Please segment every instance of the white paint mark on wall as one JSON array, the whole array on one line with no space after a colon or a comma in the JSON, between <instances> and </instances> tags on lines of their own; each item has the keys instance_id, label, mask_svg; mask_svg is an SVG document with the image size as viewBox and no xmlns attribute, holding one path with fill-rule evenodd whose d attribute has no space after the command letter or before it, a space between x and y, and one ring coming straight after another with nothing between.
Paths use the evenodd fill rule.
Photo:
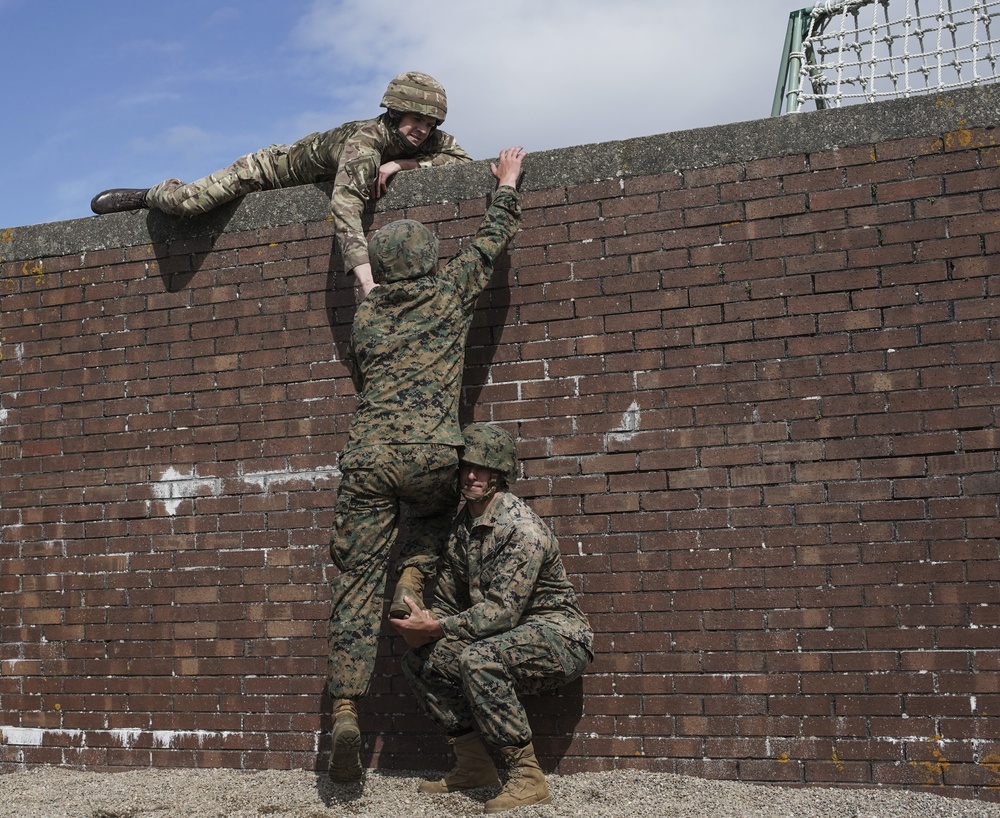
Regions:
<instances>
[{"instance_id":1,"label":"white paint mark on wall","mask_svg":"<svg viewBox=\"0 0 1000 818\"><path fill-rule=\"evenodd\" d=\"M131 748L136 740L142 732L140 729L113 729L109 731L112 738L123 747L127 749Z\"/></svg>"},{"instance_id":2,"label":"white paint mark on wall","mask_svg":"<svg viewBox=\"0 0 1000 818\"><path fill-rule=\"evenodd\" d=\"M0 726L0 744L15 746L32 746L39 747L44 745L45 736L59 736L64 744L65 738L78 739L85 734L80 730L68 729L25 728L21 727Z\"/></svg>"},{"instance_id":3,"label":"white paint mark on wall","mask_svg":"<svg viewBox=\"0 0 1000 818\"><path fill-rule=\"evenodd\" d=\"M206 495L216 497L221 496L223 489L223 482L221 478L199 478L191 474L184 474L170 466L153 486L154 495L163 502L167 513L173 517L183 500ZM316 469L295 471L290 468L241 474L239 479L246 484L254 486L266 493L290 483L303 481L314 485L320 481L339 477L341 473L336 466L323 466Z\"/></svg>"},{"instance_id":4,"label":"white paint mark on wall","mask_svg":"<svg viewBox=\"0 0 1000 818\"><path fill-rule=\"evenodd\" d=\"M143 734L151 736L153 747L171 749L182 740L192 738L197 740L199 747L221 745L232 736L245 734L231 731L207 731L157 730L153 731L131 728L86 731L76 730L0 726L0 745L41 747L46 746L66 746L66 738L73 738L75 746L84 747L92 746L105 747L109 738L128 750L136 745ZM321 731L314 731L314 750L319 750Z\"/></svg>"},{"instance_id":5,"label":"white paint mark on wall","mask_svg":"<svg viewBox=\"0 0 1000 818\"><path fill-rule=\"evenodd\" d=\"M40 728L31 728L9 727L0 727L0 737L2 737L2 743L12 745L41 747L45 731Z\"/></svg>"},{"instance_id":6,"label":"white paint mark on wall","mask_svg":"<svg viewBox=\"0 0 1000 818\"><path fill-rule=\"evenodd\" d=\"M245 483L257 486L266 493L272 489L291 482L306 481L312 483L341 476L337 466L326 466L313 470L295 471L289 468L283 470L248 473L241 476Z\"/></svg>"},{"instance_id":7,"label":"white paint mark on wall","mask_svg":"<svg viewBox=\"0 0 1000 818\"><path fill-rule=\"evenodd\" d=\"M227 732L190 731L160 730L152 732L153 742L154 747L165 748L172 748L176 740L192 737L196 737L198 741L199 746L204 746L206 739L214 736L225 737L231 734Z\"/></svg>"},{"instance_id":8,"label":"white paint mark on wall","mask_svg":"<svg viewBox=\"0 0 1000 818\"><path fill-rule=\"evenodd\" d=\"M633 401L626 412L623 413L621 422L618 427L607 435L608 439L613 441L620 442L631 440L639 430L640 426L641 416L640 409L637 402Z\"/></svg>"},{"instance_id":9,"label":"white paint mark on wall","mask_svg":"<svg viewBox=\"0 0 1000 818\"><path fill-rule=\"evenodd\" d=\"M164 503L167 513L172 516L176 514L177 509L183 500L197 496L207 489L211 496L218 496L221 490L221 481L217 478L197 478L189 474L185 475L170 466L153 487L154 494Z\"/></svg>"}]
</instances>

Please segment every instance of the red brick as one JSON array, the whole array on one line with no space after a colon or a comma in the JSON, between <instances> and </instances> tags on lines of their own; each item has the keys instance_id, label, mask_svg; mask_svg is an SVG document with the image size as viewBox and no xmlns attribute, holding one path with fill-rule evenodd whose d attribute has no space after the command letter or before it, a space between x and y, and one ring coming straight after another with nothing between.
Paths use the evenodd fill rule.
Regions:
<instances>
[{"instance_id":1,"label":"red brick","mask_svg":"<svg viewBox=\"0 0 1000 818\"><path fill-rule=\"evenodd\" d=\"M982 794L970 742L1000 731L987 714L1000 665L995 648L998 515L991 338L999 331L993 268L997 169L955 141L915 138L812 153L778 157L525 193L526 225L482 302L470 340L463 413L509 425L518 434L525 478L516 485L559 535L567 567L595 627L598 657L581 683L579 739L562 742L566 727L548 712L533 712L539 741L568 746L566 766L596 770L614 754L631 766L755 781L927 784L905 761L935 763L929 738L940 728L949 740L949 793ZM28 763L289 768L311 765L325 653L326 548L337 481L291 482L262 491L242 479L253 471L314 470L336 462L356 400L341 358L355 295L341 276L326 293L331 226L325 221L93 253L43 260L44 273L61 284L34 292L21 264L5 262L0 370L4 412L0 477L4 573L0 588L0 643L19 646L5 661L0 706L28 725L59 725L49 697L59 696L64 724L101 732L111 711L114 725L209 731L203 742L153 748L151 737L125 749L93 735L86 751L63 741L25 752ZM397 672L379 673L367 705L374 730L414 736L398 749L373 747L373 764L418 757L416 708ZM478 198L411 209L437 227L447 254L477 226L485 204ZM185 499L170 515L153 488L169 464L223 486ZM208 282L164 292L148 261L180 279L197 270ZM403 648L386 640L378 661L396 661ZM402 214L378 212L373 227Z\"/></svg>"}]
</instances>

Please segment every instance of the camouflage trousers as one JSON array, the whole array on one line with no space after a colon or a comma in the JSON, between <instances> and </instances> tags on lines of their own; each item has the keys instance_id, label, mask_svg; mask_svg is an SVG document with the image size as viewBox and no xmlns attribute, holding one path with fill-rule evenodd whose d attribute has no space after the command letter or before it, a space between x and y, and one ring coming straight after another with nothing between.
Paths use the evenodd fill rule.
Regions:
<instances>
[{"instance_id":1,"label":"camouflage trousers","mask_svg":"<svg viewBox=\"0 0 1000 818\"><path fill-rule=\"evenodd\" d=\"M332 698L357 698L366 695L374 669L390 555L399 532L401 511L405 511L407 527L396 566L413 566L432 577L458 503L457 474L458 457L456 448L437 444L371 445L348 453L341 460L342 473L329 552L340 574L331 581L332 602L329 623L328 687Z\"/></svg>"},{"instance_id":2,"label":"camouflage trousers","mask_svg":"<svg viewBox=\"0 0 1000 818\"><path fill-rule=\"evenodd\" d=\"M446 638L407 652L403 658L403 671L423 711L448 735L459 735L477 728L487 743L499 747L521 745L531 740L532 734L525 710L518 697L549 692L572 681L581 675L591 659L586 646L566 638L544 624L528 623L499 634L475 641Z\"/></svg>"},{"instance_id":3,"label":"camouflage trousers","mask_svg":"<svg viewBox=\"0 0 1000 818\"><path fill-rule=\"evenodd\" d=\"M177 179L168 179L152 187L147 194L146 201L149 206L173 215L186 216L204 213L249 193L283 187L289 184L288 145L273 145L237 159L232 165L193 182L185 183Z\"/></svg>"}]
</instances>

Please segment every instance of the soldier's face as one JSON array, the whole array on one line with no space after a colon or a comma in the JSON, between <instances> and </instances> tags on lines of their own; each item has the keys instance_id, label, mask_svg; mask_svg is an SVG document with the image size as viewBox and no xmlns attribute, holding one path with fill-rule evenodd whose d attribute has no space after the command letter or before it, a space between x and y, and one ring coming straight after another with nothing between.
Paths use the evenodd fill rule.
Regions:
<instances>
[{"instance_id":1,"label":"soldier's face","mask_svg":"<svg viewBox=\"0 0 1000 818\"><path fill-rule=\"evenodd\" d=\"M404 113L400 119L398 130L402 136L415 146L421 146L433 130L436 124L436 118L414 113Z\"/></svg>"},{"instance_id":2,"label":"soldier's face","mask_svg":"<svg viewBox=\"0 0 1000 818\"><path fill-rule=\"evenodd\" d=\"M465 498L485 497L489 492L494 472L490 469L483 466L461 462L459 469L459 486Z\"/></svg>"}]
</instances>

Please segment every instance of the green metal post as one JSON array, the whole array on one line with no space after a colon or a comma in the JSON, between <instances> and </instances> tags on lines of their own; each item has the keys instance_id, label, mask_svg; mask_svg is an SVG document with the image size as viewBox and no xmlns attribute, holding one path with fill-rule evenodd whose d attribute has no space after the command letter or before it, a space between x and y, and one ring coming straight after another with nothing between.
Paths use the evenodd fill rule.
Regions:
<instances>
[{"instance_id":1,"label":"green metal post","mask_svg":"<svg viewBox=\"0 0 1000 818\"><path fill-rule=\"evenodd\" d=\"M794 81L796 90L801 66L801 58L791 56L801 51L804 35L807 29L812 9L808 8L790 12L782 57L772 108L772 117L798 108L798 93L790 87Z\"/></svg>"}]
</instances>

